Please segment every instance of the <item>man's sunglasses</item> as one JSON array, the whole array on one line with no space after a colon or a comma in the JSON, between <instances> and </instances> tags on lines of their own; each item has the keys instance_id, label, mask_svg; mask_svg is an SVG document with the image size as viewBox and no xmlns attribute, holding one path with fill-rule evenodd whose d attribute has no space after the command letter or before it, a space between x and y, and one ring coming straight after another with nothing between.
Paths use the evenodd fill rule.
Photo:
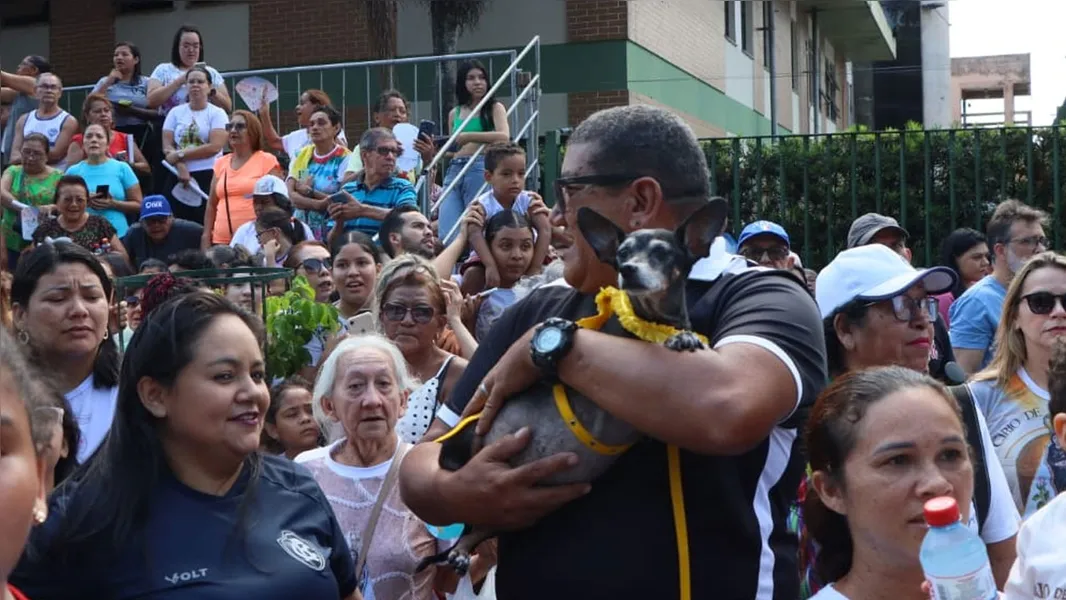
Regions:
<instances>
[{"instance_id":1,"label":"man's sunglasses","mask_svg":"<svg viewBox=\"0 0 1066 600\"><path fill-rule=\"evenodd\" d=\"M752 246L741 248L740 254L749 261L760 262L765 254L770 261L780 261L785 259L789 256L790 252L789 248L785 246L775 246L767 248L760 248Z\"/></svg>"},{"instance_id":2,"label":"man's sunglasses","mask_svg":"<svg viewBox=\"0 0 1066 600\"><path fill-rule=\"evenodd\" d=\"M375 148L378 155L385 157L389 156L390 154L397 157L401 156L402 152L401 148L382 146Z\"/></svg>"},{"instance_id":3,"label":"man's sunglasses","mask_svg":"<svg viewBox=\"0 0 1066 600\"><path fill-rule=\"evenodd\" d=\"M1032 313L1038 315L1049 315L1054 309L1056 302L1066 311L1066 294L1055 295L1050 292L1041 291L1029 294L1023 297Z\"/></svg>"},{"instance_id":4,"label":"man's sunglasses","mask_svg":"<svg viewBox=\"0 0 1066 600\"><path fill-rule=\"evenodd\" d=\"M645 176L638 174L591 174L587 175L557 178L554 183L555 199L561 213L565 213L567 209L567 204L570 198L571 188L575 186L598 186L611 187L627 185ZM663 185L664 193L669 193L671 197L682 197L707 196L707 190L684 190L675 193L675 191L667 192L667 186Z\"/></svg>"},{"instance_id":5,"label":"man's sunglasses","mask_svg":"<svg viewBox=\"0 0 1066 600\"><path fill-rule=\"evenodd\" d=\"M382 306L382 314L388 320L394 322L402 322L408 313L410 313L415 323L422 324L427 324L432 320L436 312L434 308L428 305L418 305L411 307L396 303L387 303Z\"/></svg>"},{"instance_id":6,"label":"man's sunglasses","mask_svg":"<svg viewBox=\"0 0 1066 600\"><path fill-rule=\"evenodd\" d=\"M317 273L323 270L330 270L331 266L331 260L328 258L319 259L317 258L305 259L301 264L301 267L307 272Z\"/></svg>"},{"instance_id":7,"label":"man's sunglasses","mask_svg":"<svg viewBox=\"0 0 1066 600\"><path fill-rule=\"evenodd\" d=\"M236 122L234 123L226 123L224 127L227 132L236 131L243 131L247 129L247 124L242 122Z\"/></svg>"}]
</instances>

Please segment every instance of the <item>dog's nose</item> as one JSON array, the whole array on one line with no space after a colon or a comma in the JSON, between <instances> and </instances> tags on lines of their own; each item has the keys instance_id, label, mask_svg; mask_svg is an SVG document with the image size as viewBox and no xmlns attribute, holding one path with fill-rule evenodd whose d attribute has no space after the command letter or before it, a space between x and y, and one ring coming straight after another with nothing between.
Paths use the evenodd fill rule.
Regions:
<instances>
[{"instance_id":1,"label":"dog's nose","mask_svg":"<svg viewBox=\"0 0 1066 600\"><path fill-rule=\"evenodd\" d=\"M619 266L619 273L622 277L627 279L637 274L637 267L631 264L625 263Z\"/></svg>"}]
</instances>

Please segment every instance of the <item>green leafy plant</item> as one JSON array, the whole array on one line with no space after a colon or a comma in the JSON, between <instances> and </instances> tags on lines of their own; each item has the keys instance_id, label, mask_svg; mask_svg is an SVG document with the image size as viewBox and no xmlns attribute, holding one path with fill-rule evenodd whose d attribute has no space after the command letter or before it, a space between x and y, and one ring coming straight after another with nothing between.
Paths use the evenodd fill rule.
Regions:
<instances>
[{"instance_id":1,"label":"green leafy plant","mask_svg":"<svg viewBox=\"0 0 1066 600\"><path fill-rule=\"evenodd\" d=\"M315 292L303 276L294 279L290 290L280 296L266 298L266 326L268 338L267 369L272 378L287 378L297 373L310 362L311 356L305 347L315 335L324 336L335 333L340 327L338 311L334 306L315 302Z\"/></svg>"}]
</instances>

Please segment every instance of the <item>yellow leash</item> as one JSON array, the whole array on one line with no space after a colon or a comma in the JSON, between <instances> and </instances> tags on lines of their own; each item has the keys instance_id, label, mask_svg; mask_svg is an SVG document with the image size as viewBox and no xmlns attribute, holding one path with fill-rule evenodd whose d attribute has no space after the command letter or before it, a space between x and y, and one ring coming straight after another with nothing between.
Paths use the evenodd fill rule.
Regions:
<instances>
[{"instance_id":1,"label":"yellow leash","mask_svg":"<svg viewBox=\"0 0 1066 600\"><path fill-rule=\"evenodd\" d=\"M654 343L661 344L680 331L672 326L644 321L634 314L628 295L612 286L601 290L595 299L599 314L576 321L577 326L598 331L613 315L617 317L623 328L640 339ZM668 444L667 451L671 503L674 520L678 554L680 600L691 600L691 572L687 523L684 502L679 448ZM555 405L568 429L585 446L598 454L611 456L621 454L633 445L610 445L599 441L581 423L573 411L563 384L555 384L552 389ZM481 412L462 419L454 428L434 441L442 442L456 435L466 427L480 418ZM705 345L709 345L708 339L703 335L694 333Z\"/></svg>"}]
</instances>

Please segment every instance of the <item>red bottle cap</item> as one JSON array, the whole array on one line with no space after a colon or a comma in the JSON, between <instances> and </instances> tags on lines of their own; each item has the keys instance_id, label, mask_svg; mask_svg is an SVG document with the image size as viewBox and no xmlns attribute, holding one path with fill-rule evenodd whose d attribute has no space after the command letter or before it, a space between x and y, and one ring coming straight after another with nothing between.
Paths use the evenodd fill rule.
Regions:
<instances>
[{"instance_id":1,"label":"red bottle cap","mask_svg":"<svg viewBox=\"0 0 1066 600\"><path fill-rule=\"evenodd\" d=\"M960 515L957 503L954 498L945 496L931 499L924 504L924 516L928 525L934 527L945 526L953 524L960 520Z\"/></svg>"}]
</instances>

